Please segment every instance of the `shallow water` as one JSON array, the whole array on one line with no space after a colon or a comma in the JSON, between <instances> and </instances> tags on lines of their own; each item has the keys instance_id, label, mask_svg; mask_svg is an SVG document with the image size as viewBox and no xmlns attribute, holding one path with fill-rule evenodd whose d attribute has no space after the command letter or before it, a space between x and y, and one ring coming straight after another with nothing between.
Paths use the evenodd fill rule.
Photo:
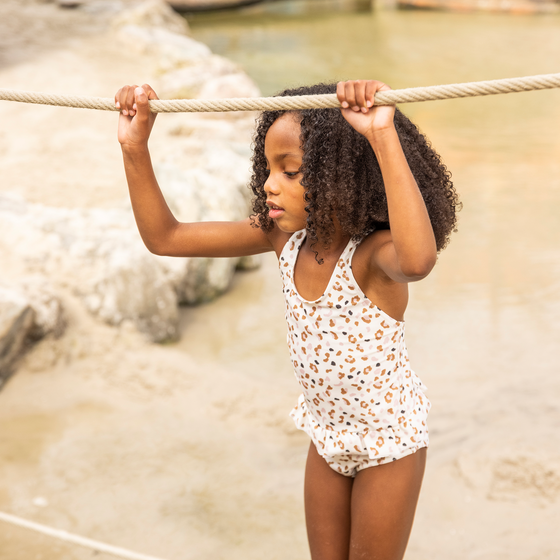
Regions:
<instances>
[{"instance_id":1,"label":"shallow water","mask_svg":"<svg viewBox=\"0 0 560 560\"><path fill-rule=\"evenodd\" d=\"M522 474L527 456L545 470L559 458L549 445L554 425L560 425L560 411L553 396L558 393L560 322L560 90L406 105L401 107L429 137L448 165L463 203L458 229L430 277L411 287L412 296L407 315L407 337L413 366L428 386L432 402L430 463L409 552L410 558L434 557L459 558L553 558L559 551L533 523L537 514L540 528L559 519L558 501L543 518L533 507L521 473L511 484L512 491L504 497L491 489L503 475L500 461L511 461ZM293 17L288 12L297 2L277 3L286 5L284 13L219 14L191 20L192 34L215 51L240 63L267 95L298 84L354 78L378 78L397 88L510 77L557 72L560 43L560 17L552 16L529 17L494 14L461 14L412 11L336 11ZM268 255L262 270L238 276L230 293L211 305L184 311L185 327L181 347L204 361L209 355L255 375L292 375L286 353L281 297L274 259ZM440 481L446 476L459 478L472 490L441 492ZM530 524L540 537L509 540L505 535L524 532ZM502 518L502 529L494 528L497 516ZM515 514L508 508L515 502Z\"/></svg>"},{"instance_id":2,"label":"shallow water","mask_svg":"<svg viewBox=\"0 0 560 560\"><path fill-rule=\"evenodd\" d=\"M543 338L553 340L559 335L560 309L560 221L559 108L560 94L558 90L406 105L401 107L428 135L450 169L464 205L458 230L430 278L412 287L413 296L409 314L410 342L428 375L442 368L441 362L430 359L415 339L434 327L434 340L425 343L433 348L449 332L438 328L445 316L463 331L461 338L445 341L450 355L454 355L454 369L468 375L470 363L461 364L462 347L475 352L491 351L486 338L468 324L475 306L479 325L499 324L512 308L543 330ZM353 78L378 78L396 88L556 72L560 41L560 18L556 16L529 17L492 14L461 14L412 11L314 11L314 2L276 2L237 13L207 15L190 21L194 37L208 44L214 52L236 60L256 80L265 95L297 84ZM234 346L237 354L250 347L253 356L261 338L263 349L271 346L269 330L246 328L257 307L272 304L278 317L280 306L274 293L276 272L272 263L259 272L237 280L238 289L207 309L228 314L235 299L237 326L211 339L217 353ZM207 308L184 312L196 316L196 343L182 342L191 351L204 353L209 349L200 330ZM500 324L500 342L515 351L521 340L507 332L514 324ZM309 14L294 18L290 9L308 4ZM420 325L410 319L417 315L423 318L422 332L414 333ZM250 345L237 338L250 331ZM275 339L282 338L280 327Z\"/></svg>"}]
</instances>

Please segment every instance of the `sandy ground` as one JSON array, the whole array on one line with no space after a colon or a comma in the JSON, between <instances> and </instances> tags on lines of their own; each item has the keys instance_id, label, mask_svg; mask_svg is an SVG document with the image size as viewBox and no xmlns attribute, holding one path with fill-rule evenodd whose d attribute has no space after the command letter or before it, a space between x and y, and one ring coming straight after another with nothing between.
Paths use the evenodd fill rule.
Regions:
<instances>
[{"instance_id":1,"label":"sandy ground","mask_svg":"<svg viewBox=\"0 0 560 560\"><path fill-rule=\"evenodd\" d=\"M181 342L167 346L152 345L127 325L111 329L90 317L70 294L63 294L70 324L60 340L45 339L30 351L0 395L0 510L168 560L197 559L308 559L303 515L302 476L308 439L294 429L287 414L299 393L287 357L279 281L274 260L267 258L261 270L238 275L230 292L213 304L184 310ZM558 339L560 333L559 248L544 227L555 219L552 212L541 216L542 250L529 256L515 218L481 249L489 269L505 260L500 250L504 239L524 255L522 263L503 272L512 290L502 293L481 285L471 264L481 261L470 238L459 236L430 279L412 290L415 304L407 315L409 346L415 368L429 387L432 402L430 459L407 559L548 560L559 558L560 490ZM126 192L115 132L115 114L4 103L0 104L1 190L17 192L34 202L64 206L120 205ZM134 59L113 44L105 30L110 11L60 11L51 4L4 0L0 5L0 87L110 96L122 83L150 81L155 75L149 61ZM106 558L0 522L0 560ZM559 208L560 189L523 202ZM489 192L478 178L469 200L487 201L505 190ZM461 231L484 228L484 218L465 211ZM533 293L517 293L518 278L529 279L536 276ZM558 166L541 164L552 177ZM511 174L531 173L520 164ZM470 267L460 255L471 252ZM154 150L160 149L156 127Z\"/></svg>"}]
</instances>

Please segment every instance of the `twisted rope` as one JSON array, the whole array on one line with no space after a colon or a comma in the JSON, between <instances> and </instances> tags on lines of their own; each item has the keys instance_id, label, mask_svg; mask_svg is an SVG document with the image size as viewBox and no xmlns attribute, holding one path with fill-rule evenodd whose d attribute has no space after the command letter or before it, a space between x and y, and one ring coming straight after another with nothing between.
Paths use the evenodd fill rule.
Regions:
<instances>
[{"instance_id":1,"label":"twisted rope","mask_svg":"<svg viewBox=\"0 0 560 560\"><path fill-rule=\"evenodd\" d=\"M525 77L413 88L380 92L375 94L375 105L391 105L395 104L469 97L556 88L560 88L560 74L546 74ZM271 110L291 110L321 108L340 108L336 94L302 96L259 98L238 98L207 100L192 99L164 100L150 101L150 108L153 113L190 112L266 111ZM112 98L104 98L63 95L0 89L0 100L15 101L29 103L113 111L118 111Z\"/></svg>"},{"instance_id":2,"label":"twisted rope","mask_svg":"<svg viewBox=\"0 0 560 560\"><path fill-rule=\"evenodd\" d=\"M67 542L91 549L98 552L103 552L121 558L128 560L161 560L163 559L131 551L123 548L110 545L97 541L79 536L62 530L54 529L48 526L29 521L0 511L0 520L11 524L38 532L58 539Z\"/></svg>"}]
</instances>

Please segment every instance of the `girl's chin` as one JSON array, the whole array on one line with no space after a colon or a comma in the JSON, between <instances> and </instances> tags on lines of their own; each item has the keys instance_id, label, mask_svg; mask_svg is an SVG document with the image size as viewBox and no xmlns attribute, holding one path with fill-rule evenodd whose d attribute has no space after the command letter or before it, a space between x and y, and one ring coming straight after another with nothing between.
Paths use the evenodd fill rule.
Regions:
<instances>
[{"instance_id":1,"label":"girl's chin","mask_svg":"<svg viewBox=\"0 0 560 560\"><path fill-rule=\"evenodd\" d=\"M285 233L294 233L303 229L305 229L306 225L305 223L299 224L289 223L281 219L277 219L273 221L278 228Z\"/></svg>"}]
</instances>

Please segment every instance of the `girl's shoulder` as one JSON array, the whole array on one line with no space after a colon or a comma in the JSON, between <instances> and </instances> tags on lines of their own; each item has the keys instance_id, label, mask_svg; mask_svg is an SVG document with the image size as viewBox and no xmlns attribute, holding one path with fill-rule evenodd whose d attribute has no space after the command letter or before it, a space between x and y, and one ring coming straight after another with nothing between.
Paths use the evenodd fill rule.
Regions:
<instances>
[{"instance_id":1,"label":"girl's shoulder","mask_svg":"<svg viewBox=\"0 0 560 560\"><path fill-rule=\"evenodd\" d=\"M384 245L392 242L392 237L390 229L377 229L372 232L364 236L359 243L356 250L356 256L360 255L364 257L370 256L371 257L374 252L378 250Z\"/></svg>"}]
</instances>

